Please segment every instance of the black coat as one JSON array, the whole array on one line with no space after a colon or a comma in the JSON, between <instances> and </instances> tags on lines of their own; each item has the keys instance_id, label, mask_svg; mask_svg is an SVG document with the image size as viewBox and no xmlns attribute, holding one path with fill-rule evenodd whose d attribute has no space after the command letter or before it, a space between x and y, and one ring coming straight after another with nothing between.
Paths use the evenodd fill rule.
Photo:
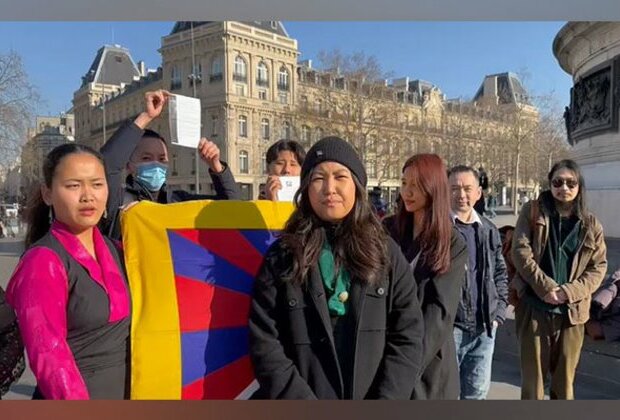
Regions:
<instances>
[{"instance_id":1,"label":"black coat","mask_svg":"<svg viewBox=\"0 0 620 420\"><path fill-rule=\"evenodd\" d=\"M466 245L458 231L453 227L452 232L450 251L451 264L448 272L442 275L436 275L421 263L417 264L414 273L415 280L418 286L418 298L422 305L424 320L424 339L422 369L421 379L416 385L412 395L412 399L458 399L460 394L460 384L459 373L456 356L456 349L453 332L455 317L460 300L463 281L467 272L468 254ZM395 226L396 218L392 216L384 220L384 224L392 237L401 243L401 248L408 261L413 261L420 246L411 239L400 239Z\"/></svg>"},{"instance_id":2,"label":"black coat","mask_svg":"<svg viewBox=\"0 0 620 420\"><path fill-rule=\"evenodd\" d=\"M492 337L492 322L496 321L501 325L505 320L508 295L508 281L507 268L502 253L502 244L500 235L496 226L484 216L480 215L482 225L479 229L477 248L482 254L477 257L482 271L482 314L488 336ZM467 274L463 285L463 295L457 313L455 324L460 328L473 334L477 333L476 315L478 304L471 301L470 287L469 282L477 279L469 279Z\"/></svg>"},{"instance_id":3,"label":"black coat","mask_svg":"<svg viewBox=\"0 0 620 420\"><path fill-rule=\"evenodd\" d=\"M185 191L168 189L165 183L155 197L154 195L130 176L123 179L123 174L130 156L145 132L132 122L128 121L119 128L103 146L101 150L106 166L106 174L109 191L107 210L108 216L102 222L102 231L112 239L119 240L121 236L120 223L120 208L129 202L147 200L158 202L162 204L195 200L241 200L241 194L229 167L223 161L224 170L220 173L216 173L208 169L217 195L192 194Z\"/></svg>"},{"instance_id":4,"label":"black coat","mask_svg":"<svg viewBox=\"0 0 620 420\"><path fill-rule=\"evenodd\" d=\"M394 242L389 239L390 264L383 279L370 287L358 280L352 279L348 310L348 323L344 329L350 348L351 376L344 379L335 346L332 325L318 264L312 268L304 287L282 281L282 276L292 265L292 257L277 240L269 250L256 280L250 315L250 354L260 388L254 396L259 398L280 399L409 399L415 382L419 375L422 352L423 322L420 307L416 297L416 286L405 259Z\"/></svg>"},{"instance_id":5,"label":"black coat","mask_svg":"<svg viewBox=\"0 0 620 420\"><path fill-rule=\"evenodd\" d=\"M5 300L5 291L0 287L0 397L9 390L9 386L21 376L25 368L24 353L24 348L18 327L16 316L14 311Z\"/></svg>"}]
</instances>

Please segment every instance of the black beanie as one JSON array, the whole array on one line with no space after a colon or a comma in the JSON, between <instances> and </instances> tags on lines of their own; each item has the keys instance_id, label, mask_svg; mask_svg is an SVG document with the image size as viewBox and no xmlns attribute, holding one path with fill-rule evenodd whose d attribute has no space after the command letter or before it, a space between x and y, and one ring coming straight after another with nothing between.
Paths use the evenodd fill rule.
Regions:
<instances>
[{"instance_id":1,"label":"black beanie","mask_svg":"<svg viewBox=\"0 0 620 420\"><path fill-rule=\"evenodd\" d=\"M309 175L314 167L319 164L326 161L332 161L337 162L347 167L358 179L364 188L367 186L367 177L365 168L354 148L346 141L338 137L325 137L313 145L307 153L301 169L301 177L302 179Z\"/></svg>"}]
</instances>

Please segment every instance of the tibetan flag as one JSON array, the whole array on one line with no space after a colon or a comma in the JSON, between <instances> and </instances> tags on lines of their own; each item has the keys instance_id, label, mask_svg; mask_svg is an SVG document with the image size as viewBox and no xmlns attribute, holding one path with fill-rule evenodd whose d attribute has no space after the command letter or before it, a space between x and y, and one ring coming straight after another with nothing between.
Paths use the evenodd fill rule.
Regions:
<instances>
[{"instance_id":1,"label":"tibetan flag","mask_svg":"<svg viewBox=\"0 0 620 420\"><path fill-rule=\"evenodd\" d=\"M266 251L293 211L292 203L224 201L196 201L164 205L143 201L122 214L123 244L132 298L131 356L131 399L247 399L257 387L249 357L248 319L253 283Z\"/></svg>"}]
</instances>

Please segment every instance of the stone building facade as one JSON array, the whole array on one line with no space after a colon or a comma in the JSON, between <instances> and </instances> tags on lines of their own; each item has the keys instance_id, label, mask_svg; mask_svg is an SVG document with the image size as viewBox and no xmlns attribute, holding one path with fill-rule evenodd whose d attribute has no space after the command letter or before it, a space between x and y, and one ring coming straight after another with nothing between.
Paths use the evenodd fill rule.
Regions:
<instances>
[{"instance_id":1,"label":"stone building facade","mask_svg":"<svg viewBox=\"0 0 620 420\"><path fill-rule=\"evenodd\" d=\"M28 140L22 148L20 160L21 164L20 170L21 182L21 188L26 195L31 187L39 182L43 178L42 167L43 161L48 153L57 146L75 140L74 133L75 133L74 118L73 114L67 113L57 117L51 116L37 116L35 120L35 128L31 129L28 135Z\"/></svg>"},{"instance_id":2,"label":"stone building facade","mask_svg":"<svg viewBox=\"0 0 620 420\"><path fill-rule=\"evenodd\" d=\"M98 148L126 118L134 118L142 108L144 93L149 90L166 89L173 93L201 98L202 134L217 143L247 198L256 198L265 179L265 150L279 138L293 138L308 147L323 135L340 135L353 143L365 160L369 174L369 188L379 185L390 202L397 196L402 165L409 155L419 152L435 152L443 156L449 165L460 163L485 166L494 181L509 186L511 181L506 168L511 166L512 156L506 149L506 137L511 128L509 113L521 107L532 121L537 118L536 109L527 104L525 94L516 76L510 73L486 76L473 101L447 100L438 87L428 82L406 78L389 81L354 80L336 69L325 71L313 68L310 62L300 62L297 40L291 38L280 21L242 22L225 21L221 22L177 22L169 35L163 37L159 51L163 59L158 70L146 71L143 65L135 64L127 50L117 46L105 46L99 51L80 88L74 95L77 139ZM172 145L170 156L170 185L190 191L196 191L195 151ZM200 192L212 192L205 165L200 162ZM151 128L169 137L168 117L166 113Z\"/></svg>"}]
</instances>

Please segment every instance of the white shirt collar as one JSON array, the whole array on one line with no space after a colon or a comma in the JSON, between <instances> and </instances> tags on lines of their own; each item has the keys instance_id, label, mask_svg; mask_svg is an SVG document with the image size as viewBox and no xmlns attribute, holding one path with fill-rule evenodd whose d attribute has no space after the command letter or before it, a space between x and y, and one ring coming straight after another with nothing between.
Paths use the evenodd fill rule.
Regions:
<instances>
[{"instance_id":1,"label":"white shirt collar","mask_svg":"<svg viewBox=\"0 0 620 420\"><path fill-rule=\"evenodd\" d=\"M459 222L467 224L471 224L476 223L482 226L482 221L479 215L476 211L472 209L471 220L472 221L465 221L461 220L455 212L451 210L450 213L453 222L454 224L458 218Z\"/></svg>"}]
</instances>

